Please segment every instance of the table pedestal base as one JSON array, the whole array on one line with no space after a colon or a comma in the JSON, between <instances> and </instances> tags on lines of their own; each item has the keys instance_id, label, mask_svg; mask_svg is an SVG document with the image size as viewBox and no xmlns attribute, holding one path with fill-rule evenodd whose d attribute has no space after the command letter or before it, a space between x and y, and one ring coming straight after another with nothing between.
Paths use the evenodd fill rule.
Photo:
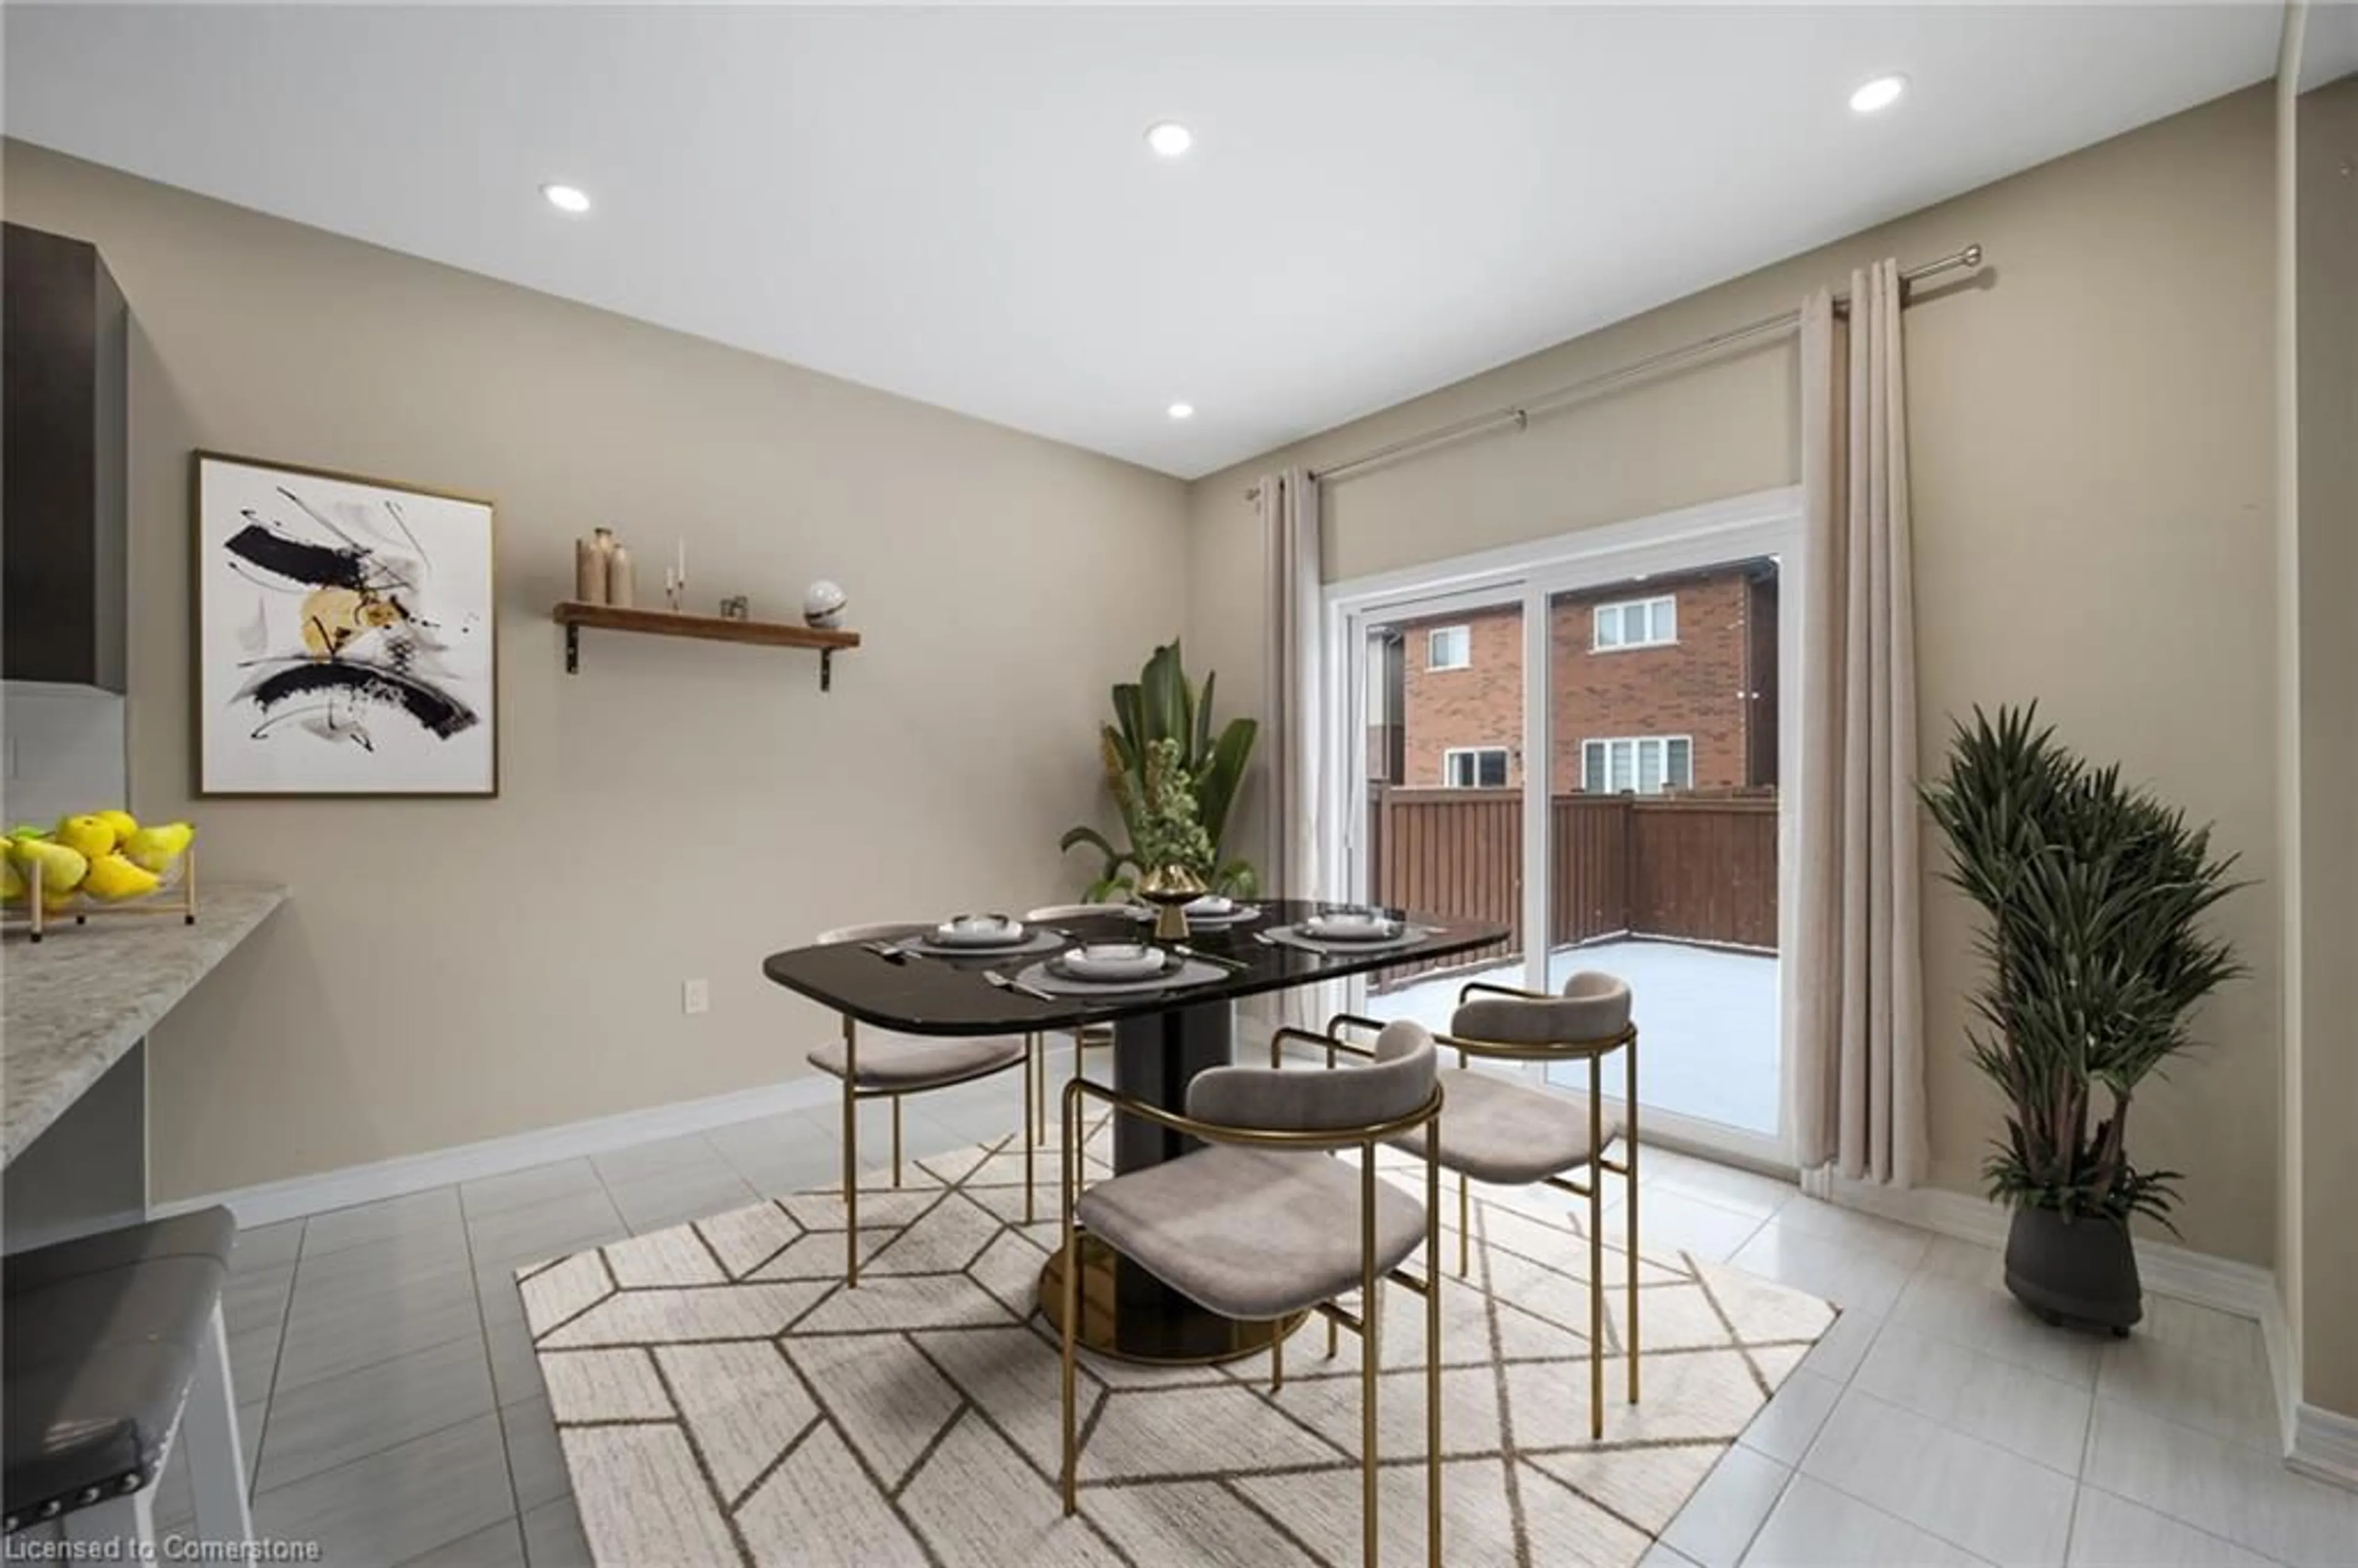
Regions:
<instances>
[{"instance_id":1,"label":"table pedestal base","mask_svg":"<svg viewBox=\"0 0 2358 1568\"><path fill-rule=\"evenodd\" d=\"M1310 1314L1300 1312L1276 1321L1239 1321L1211 1312L1174 1289L1098 1238L1084 1234L1076 1239L1081 1255L1079 1347L1092 1353L1122 1360L1160 1365L1209 1365L1260 1353L1301 1325ZM1039 1304L1050 1327L1061 1334L1065 1255L1060 1249L1043 1269L1039 1287Z\"/></svg>"}]
</instances>

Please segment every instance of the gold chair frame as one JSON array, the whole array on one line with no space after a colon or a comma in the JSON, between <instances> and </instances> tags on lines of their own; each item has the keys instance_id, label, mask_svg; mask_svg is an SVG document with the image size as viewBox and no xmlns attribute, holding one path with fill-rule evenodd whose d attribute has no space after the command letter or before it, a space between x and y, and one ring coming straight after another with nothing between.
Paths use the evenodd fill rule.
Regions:
<instances>
[{"instance_id":1,"label":"gold chair frame","mask_svg":"<svg viewBox=\"0 0 2358 1568\"><path fill-rule=\"evenodd\" d=\"M847 1252L846 1288L858 1289L860 1266L858 1213L858 1105L863 1100L883 1098L891 1100L891 1119L892 1188L901 1189L903 1171L902 1099L908 1095L936 1092L1005 1072L1013 1063L1002 1063L954 1078L907 1088L861 1087L857 1086L858 1025L853 1017L841 1015L845 1057L841 1101L841 1193L846 1210ZM1025 1224L1036 1219L1034 1154L1035 1142L1034 1085L1044 1074L1040 1033L1025 1033L1022 1061L1025 1077L1022 1097L1025 1124L1022 1142L1025 1176Z\"/></svg>"},{"instance_id":2,"label":"gold chair frame","mask_svg":"<svg viewBox=\"0 0 2358 1568\"><path fill-rule=\"evenodd\" d=\"M1361 1342L1363 1552L1366 1568L1378 1568L1379 1462L1379 1285L1389 1279L1422 1297L1426 1306L1427 1515L1429 1568L1442 1565L1441 1320L1437 1162L1425 1161L1426 1276L1422 1280L1396 1268L1379 1276L1374 1266L1377 1150L1390 1140L1421 1127L1432 1127L1427 1146L1437 1149L1443 1095L1439 1086L1416 1111L1376 1124L1313 1130L1257 1129L1201 1120L1076 1077L1065 1087L1062 1110L1061 1238L1066 1265L1061 1271L1062 1497L1065 1516L1078 1512L1076 1391L1079 1302L1078 1227L1075 1214L1080 1185L1081 1105L1086 1098L1102 1099L1117 1115L1130 1114L1209 1143L1328 1152L1357 1144L1360 1152L1361 1311L1355 1314L1331 1300L1313 1308L1327 1321L1330 1357L1336 1352L1337 1325L1359 1336ZM1284 1335L1271 1340L1271 1393L1282 1390Z\"/></svg>"},{"instance_id":3,"label":"gold chair frame","mask_svg":"<svg viewBox=\"0 0 2358 1568\"><path fill-rule=\"evenodd\" d=\"M1461 1069L1474 1057L1527 1062L1585 1059L1588 1063L1589 1174L1585 1183L1559 1174L1541 1178L1535 1184L1586 1200L1590 1260L1591 1440L1603 1438L1605 1314L1602 1173L1618 1175L1626 1182L1627 1402L1638 1404L1640 1396L1637 1028L1633 1021L1613 1035L1595 1040L1535 1044L1487 1041L1436 1033L1436 1048L1455 1050ZM1603 1058L1617 1050L1626 1051L1623 1129L1624 1161L1606 1159L1602 1109ZM1330 1021L1326 1035L1288 1027L1274 1032L1270 1049L1273 1065L1286 1038L1299 1039L1325 1047L1330 1068L1337 1050L1369 1057L1372 1052L1340 1037L1347 1027L1380 1032L1384 1022L1361 1015L1339 1012ZM1466 1278L1470 1269L1470 1203L1468 1176L1456 1173L1459 1225L1458 1277ZM1562 998L1486 982L1468 982L1459 989L1459 1006L1477 993L1547 1002ZM1431 1143L1437 1159L1438 1136Z\"/></svg>"}]
</instances>

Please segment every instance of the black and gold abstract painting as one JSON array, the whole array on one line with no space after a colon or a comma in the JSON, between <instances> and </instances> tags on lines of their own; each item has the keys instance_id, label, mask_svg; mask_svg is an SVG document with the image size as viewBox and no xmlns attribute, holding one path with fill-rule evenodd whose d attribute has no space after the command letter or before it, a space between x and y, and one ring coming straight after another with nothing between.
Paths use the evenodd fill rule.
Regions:
<instances>
[{"instance_id":1,"label":"black and gold abstract painting","mask_svg":"<svg viewBox=\"0 0 2358 1568\"><path fill-rule=\"evenodd\" d=\"M201 795L490 795L497 794L494 508L489 501L325 471L201 452L195 457L197 749Z\"/></svg>"}]
</instances>

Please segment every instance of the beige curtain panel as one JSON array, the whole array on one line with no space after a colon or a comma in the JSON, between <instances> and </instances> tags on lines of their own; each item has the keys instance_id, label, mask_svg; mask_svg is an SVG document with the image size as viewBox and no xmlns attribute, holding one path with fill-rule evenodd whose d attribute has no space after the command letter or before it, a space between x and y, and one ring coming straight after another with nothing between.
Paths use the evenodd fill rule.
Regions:
<instances>
[{"instance_id":1,"label":"beige curtain panel","mask_svg":"<svg viewBox=\"0 0 2358 1568\"><path fill-rule=\"evenodd\" d=\"M1900 286L1896 261L1853 273L1849 321L1838 319L1831 296L1822 289L1803 303L1801 327L1804 549L1801 586L1804 649L1796 881L1787 1038L1794 1055L1796 1156L1804 1170L1830 1165L1842 1176L1904 1186L1922 1178L1927 1162L1919 930L1920 851L1916 787L1916 691Z\"/></svg>"},{"instance_id":2,"label":"beige curtain panel","mask_svg":"<svg viewBox=\"0 0 2358 1568\"><path fill-rule=\"evenodd\" d=\"M1318 485L1306 470L1297 468L1260 479L1257 492L1264 548L1268 602L1265 679L1269 713L1262 743L1271 838L1263 891L1275 897L1314 898L1327 896L1320 856L1326 808L1322 781L1324 662L1322 634L1323 594ZM1280 993L1281 1022L1312 1028L1322 1027L1335 1002L1326 987L1300 987Z\"/></svg>"}]
</instances>

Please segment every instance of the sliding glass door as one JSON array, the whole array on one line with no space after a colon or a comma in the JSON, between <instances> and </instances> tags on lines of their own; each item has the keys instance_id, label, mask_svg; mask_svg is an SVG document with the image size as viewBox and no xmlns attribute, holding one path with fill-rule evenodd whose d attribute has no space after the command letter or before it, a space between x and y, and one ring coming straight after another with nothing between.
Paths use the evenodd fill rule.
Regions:
<instances>
[{"instance_id":1,"label":"sliding glass door","mask_svg":"<svg viewBox=\"0 0 2358 1568\"><path fill-rule=\"evenodd\" d=\"M1353 897L1507 926L1507 944L1446 968L1379 975L1353 999L1360 1011L1444 1027L1465 981L1475 978L1555 992L1579 969L1606 970L1631 982L1641 1032L1639 1096L1645 1119L1672 1141L1781 1162L1785 1146L1779 960L1791 650L1799 644L1780 596L1793 525L1780 494L1734 523L1689 515L1579 535L1531 548L1336 589L1333 644L1350 667L1343 692L1340 854Z\"/></svg>"},{"instance_id":2,"label":"sliding glass door","mask_svg":"<svg viewBox=\"0 0 2358 1568\"><path fill-rule=\"evenodd\" d=\"M1456 985L1473 972L1523 984L1528 957L1521 935L1525 892L1522 838L1530 775L1525 751L1526 632L1520 594L1475 593L1402 600L1357 620L1353 633L1356 766L1343 807L1353 899L1455 919L1496 923L1514 935L1476 955L1380 972L1359 985L1354 1010L1385 1020L1410 1016L1444 1030Z\"/></svg>"}]
</instances>

